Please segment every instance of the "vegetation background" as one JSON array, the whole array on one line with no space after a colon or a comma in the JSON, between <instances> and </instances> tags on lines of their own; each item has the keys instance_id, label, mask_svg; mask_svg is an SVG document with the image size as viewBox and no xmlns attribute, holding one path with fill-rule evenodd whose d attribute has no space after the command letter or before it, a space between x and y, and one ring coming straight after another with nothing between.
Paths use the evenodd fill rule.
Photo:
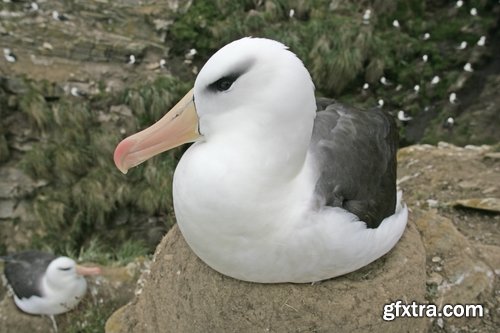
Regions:
<instances>
[{"instance_id":1,"label":"vegetation background","mask_svg":"<svg viewBox=\"0 0 500 333\"><path fill-rule=\"evenodd\" d=\"M0 253L37 248L107 265L124 265L138 256L151 254L163 235L175 221L172 205L171 186L173 170L185 147L159 156L122 176L111 161L114 147L124 137L152 123L167 111L192 85L198 71L211 54L227 43L244 36L267 37L283 42L304 61L314 80L318 96L332 97L361 108L374 108L382 98L385 109L394 116L401 110L413 118L411 122L399 122L401 145L446 141L458 144L498 144L500 136L497 97L500 66L499 3L492 0L470 0L458 8L455 1L393 0L332 0L257 0L173 1L40 0L36 11L29 1L0 2L0 48L9 48L18 57L15 63L0 59L0 214ZM111 304L96 320L98 328L115 305ZM95 325L87 329L77 325L67 331L91 332ZM65 21L53 19L53 10L67 16ZM443 125L450 116L456 120L453 129ZM449 103L449 94L457 92L458 104ZM476 71L467 73L462 67L469 62ZM486 46L476 44L482 36L486 37ZM134 64L127 64L132 53L138 61ZM437 85L430 82L436 74L441 79ZM367 9L371 10L370 19L362 19ZM78 88L79 96L71 95L71 88ZM391 82L389 86L380 82L382 76ZM468 47L461 51L458 46L465 41ZM478 15L470 15L474 7ZM480 97L488 96L490 103Z\"/></svg>"}]
</instances>

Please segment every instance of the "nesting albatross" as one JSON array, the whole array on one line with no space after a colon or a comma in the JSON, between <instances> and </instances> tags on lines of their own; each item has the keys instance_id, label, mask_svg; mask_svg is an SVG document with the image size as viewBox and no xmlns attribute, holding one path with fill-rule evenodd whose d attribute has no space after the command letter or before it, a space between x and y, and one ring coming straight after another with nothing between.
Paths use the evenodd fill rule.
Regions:
<instances>
[{"instance_id":1,"label":"nesting albatross","mask_svg":"<svg viewBox=\"0 0 500 333\"><path fill-rule=\"evenodd\" d=\"M27 251L0 257L5 263L4 273L13 292L16 305L23 311L30 314L51 316L55 331L57 328L53 315L64 313L74 308L80 302L86 291L87 285L84 276L100 274L100 269L96 267L86 267L77 265L73 259L63 256L58 257L52 254L38 251Z\"/></svg>"},{"instance_id":2,"label":"nesting albatross","mask_svg":"<svg viewBox=\"0 0 500 333\"><path fill-rule=\"evenodd\" d=\"M396 162L397 134L393 121L380 110L360 111L327 99L315 100L313 80L301 61L280 42L259 38L243 38L227 45L214 54L199 72L193 88L177 105L154 125L125 139L115 148L114 159L116 166L123 172L162 152L185 143L194 142L183 155L176 168L173 183L174 208L179 228L190 247L206 264L223 274L242 280L265 283L290 282L302 283L319 281L351 272L365 266L388 252L399 241L407 222L407 209L396 190Z\"/></svg>"}]
</instances>

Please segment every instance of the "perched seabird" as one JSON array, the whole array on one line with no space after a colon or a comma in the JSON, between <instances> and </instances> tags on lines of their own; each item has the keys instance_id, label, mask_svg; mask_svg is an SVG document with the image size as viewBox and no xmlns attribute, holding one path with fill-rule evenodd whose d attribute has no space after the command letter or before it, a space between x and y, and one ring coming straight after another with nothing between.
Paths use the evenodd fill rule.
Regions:
<instances>
[{"instance_id":1,"label":"perched seabird","mask_svg":"<svg viewBox=\"0 0 500 333\"><path fill-rule=\"evenodd\" d=\"M363 90L365 90L369 89L369 85L370 87L369 83L364 83L363 88Z\"/></svg>"},{"instance_id":2,"label":"perched seabird","mask_svg":"<svg viewBox=\"0 0 500 333\"><path fill-rule=\"evenodd\" d=\"M383 77L381 77L379 81L380 81L380 83L386 86L388 86L392 85L392 83L388 81L385 77L384 75Z\"/></svg>"},{"instance_id":3,"label":"perched seabird","mask_svg":"<svg viewBox=\"0 0 500 333\"><path fill-rule=\"evenodd\" d=\"M477 16L478 12L476 8L471 8L470 11L470 15L473 16Z\"/></svg>"},{"instance_id":4,"label":"perched seabird","mask_svg":"<svg viewBox=\"0 0 500 333\"><path fill-rule=\"evenodd\" d=\"M428 55L426 54L425 53L422 57L423 62L427 62L428 60Z\"/></svg>"},{"instance_id":5,"label":"perched seabird","mask_svg":"<svg viewBox=\"0 0 500 333\"><path fill-rule=\"evenodd\" d=\"M76 87L71 87L70 92L71 95L75 97L87 97L87 94L83 91L80 90Z\"/></svg>"},{"instance_id":6,"label":"perched seabird","mask_svg":"<svg viewBox=\"0 0 500 333\"><path fill-rule=\"evenodd\" d=\"M196 49L195 48L191 48L185 55L185 59L190 60L192 60L197 53L198 53Z\"/></svg>"},{"instance_id":7,"label":"perched seabird","mask_svg":"<svg viewBox=\"0 0 500 333\"><path fill-rule=\"evenodd\" d=\"M402 84L398 84L395 89L395 91L399 91L403 88Z\"/></svg>"},{"instance_id":8,"label":"perched seabird","mask_svg":"<svg viewBox=\"0 0 500 333\"><path fill-rule=\"evenodd\" d=\"M293 18L295 14L295 10L294 9L290 9L289 12L289 18Z\"/></svg>"},{"instance_id":9,"label":"perched seabird","mask_svg":"<svg viewBox=\"0 0 500 333\"><path fill-rule=\"evenodd\" d=\"M100 274L100 269L96 267L85 267L77 265L74 260L70 258L37 251L27 251L0 257L5 263L4 272L8 282L14 294L14 301L18 308L27 313L38 315L49 315L57 332L57 327L53 316L71 310L78 304L85 294L88 284L83 276Z\"/></svg>"},{"instance_id":10,"label":"perched seabird","mask_svg":"<svg viewBox=\"0 0 500 333\"><path fill-rule=\"evenodd\" d=\"M166 60L164 59L160 59L159 64L160 68L165 68L166 62Z\"/></svg>"},{"instance_id":11,"label":"perched seabird","mask_svg":"<svg viewBox=\"0 0 500 333\"><path fill-rule=\"evenodd\" d=\"M12 53L11 49L7 48L5 48L3 49L4 57L7 62L13 63L17 61L17 57Z\"/></svg>"},{"instance_id":12,"label":"perched seabird","mask_svg":"<svg viewBox=\"0 0 500 333\"><path fill-rule=\"evenodd\" d=\"M455 92L451 92L453 93L450 93L449 98L449 102L452 104L456 104L458 102L457 95Z\"/></svg>"},{"instance_id":13,"label":"perched seabird","mask_svg":"<svg viewBox=\"0 0 500 333\"><path fill-rule=\"evenodd\" d=\"M466 63L463 68L464 70L464 71L468 72L472 72L474 71L471 64L470 63Z\"/></svg>"},{"instance_id":14,"label":"perched seabird","mask_svg":"<svg viewBox=\"0 0 500 333\"><path fill-rule=\"evenodd\" d=\"M413 119L413 117L409 116L407 116L404 110L399 110L397 116L398 120L400 120L402 122L407 122Z\"/></svg>"},{"instance_id":15,"label":"perched seabird","mask_svg":"<svg viewBox=\"0 0 500 333\"><path fill-rule=\"evenodd\" d=\"M61 21L67 21L68 19L68 17L63 14L61 14L57 11L52 11L52 17L54 20Z\"/></svg>"},{"instance_id":16,"label":"perched seabird","mask_svg":"<svg viewBox=\"0 0 500 333\"><path fill-rule=\"evenodd\" d=\"M448 129L452 129L455 123L455 121L453 117L448 117L443 124L443 127Z\"/></svg>"},{"instance_id":17,"label":"perched seabird","mask_svg":"<svg viewBox=\"0 0 500 333\"><path fill-rule=\"evenodd\" d=\"M370 20L371 16L371 9L366 9L363 15L362 19L364 24L368 24Z\"/></svg>"},{"instance_id":18,"label":"perched seabird","mask_svg":"<svg viewBox=\"0 0 500 333\"><path fill-rule=\"evenodd\" d=\"M116 166L123 172L166 150L188 142L194 142L184 154L175 170L173 184L173 202L178 225L185 239L195 253L213 269L237 279L264 283L287 282L301 283L318 281L348 273L366 265L388 252L398 241L406 227L407 209L396 190L396 165L397 131L392 118L379 109L361 111L327 99L315 99L313 82L302 62L280 42L259 38L243 38L227 45L214 54L199 72L192 90L168 113L152 126L123 140L116 148L114 158Z\"/></svg>"},{"instance_id":19,"label":"perched seabird","mask_svg":"<svg viewBox=\"0 0 500 333\"><path fill-rule=\"evenodd\" d=\"M457 8L461 8L463 5L463 1L461 0L457 0L455 5Z\"/></svg>"},{"instance_id":20,"label":"perched seabird","mask_svg":"<svg viewBox=\"0 0 500 333\"><path fill-rule=\"evenodd\" d=\"M32 11L37 11L39 10L39 6L37 2L31 2L30 5L29 9Z\"/></svg>"},{"instance_id":21,"label":"perched seabird","mask_svg":"<svg viewBox=\"0 0 500 333\"><path fill-rule=\"evenodd\" d=\"M128 65L132 65L136 64L137 60L135 56L136 55L130 54L128 58L127 66Z\"/></svg>"},{"instance_id":22,"label":"perched seabird","mask_svg":"<svg viewBox=\"0 0 500 333\"><path fill-rule=\"evenodd\" d=\"M484 46L486 42L486 36L481 36L477 43L478 46Z\"/></svg>"},{"instance_id":23,"label":"perched seabird","mask_svg":"<svg viewBox=\"0 0 500 333\"><path fill-rule=\"evenodd\" d=\"M392 27L399 28L400 28L400 24L398 20L394 20L392 24L394 26Z\"/></svg>"},{"instance_id":24,"label":"perched seabird","mask_svg":"<svg viewBox=\"0 0 500 333\"><path fill-rule=\"evenodd\" d=\"M462 41L458 47L457 48L458 50L462 50L466 48L467 47L467 43L466 41Z\"/></svg>"},{"instance_id":25,"label":"perched seabird","mask_svg":"<svg viewBox=\"0 0 500 333\"><path fill-rule=\"evenodd\" d=\"M381 108L383 107L385 103L383 99L379 99L377 102L378 107Z\"/></svg>"},{"instance_id":26,"label":"perched seabird","mask_svg":"<svg viewBox=\"0 0 500 333\"><path fill-rule=\"evenodd\" d=\"M422 37L423 40L429 40L431 36L430 33L426 32Z\"/></svg>"},{"instance_id":27,"label":"perched seabird","mask_svg":"<svg viewBox=\"0 0 500 333\"><path fill-rule=\"evenodd\" d=\"M431 81L431 84L434 85L438 84L440 81L440 77L436 75L436 76L433 77Z\"/></svg>"},{"instance_id":28,"label":"perched seabird","mask_svg":"<svg viewBox=\"0 0 500 333\"><path fill-rule=\"evenodd\" d=\"M415 93L419 93L420 89L420 84L419 86L418 84L414 86L414 89Z\"/></svg>"}]
</instances>

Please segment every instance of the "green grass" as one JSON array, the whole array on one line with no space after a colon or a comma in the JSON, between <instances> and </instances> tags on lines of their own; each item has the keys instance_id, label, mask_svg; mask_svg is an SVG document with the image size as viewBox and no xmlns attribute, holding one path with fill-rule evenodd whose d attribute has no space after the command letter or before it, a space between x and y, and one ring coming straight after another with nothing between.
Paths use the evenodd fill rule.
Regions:
<instances>
[{"instance_id":1,"label":"green grass","mask_svg":"<svg viewBox=\"0 0 500 333\"><path fill-rule=\"evenodd\" d=\"M20 108L45 139L35 144L32 150L24 155L19 166L35 179L45 179L49 181L48 185L40 189L33 198L33 211L37 220L43 227L43 233L35 236L34 245L47 246L57 253L77 253L82 248L88 247L93 248L95 233L107 233L110 239L114 239L114 247L106 247L105 251L124 253L119 247L133 237L130 232L123 232L113 223L116 216L121 210L131 210L146 216L172 216L171 182L176 160L172 154L164 154L134 169L125 177L114 166L112 158L115 146L122 138L118 127L98 122L98 109L108 113L111 105L126 104L134 113L134 118L128 119L129 134L152 123L163 115L187 90L188 85L170 77L163 77L149 84L131 87L121 94L106 97L106 104L99 100L77 101L62 98L57 101L47 102L39 91L31 90L21 99ZM174 222L166 220L165 228ZM133 229L132 224L127 227Z\"/></svg>"}]
</instances>

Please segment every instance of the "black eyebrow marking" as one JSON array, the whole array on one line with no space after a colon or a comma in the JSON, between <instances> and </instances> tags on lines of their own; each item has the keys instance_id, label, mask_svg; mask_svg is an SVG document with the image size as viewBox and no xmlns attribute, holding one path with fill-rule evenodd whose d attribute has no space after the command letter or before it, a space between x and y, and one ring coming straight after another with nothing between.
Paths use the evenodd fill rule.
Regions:
<instances>
[{"instance_id":1,"label":"black eyebrow marking","mask_svg":"<svg viewBox=\"0 0 500 333\"><path fill-rule=\"evenodd\" d=\"M229 72L207 86L208 90L214 92L218 92L222 91L220 88L221 83L226 81L232 84L240 77L250 70L255 63L255 59L251 58L235 66L236 67ZM226 88L222 90L227 90Z\"/></svg>"}]
</instances>

